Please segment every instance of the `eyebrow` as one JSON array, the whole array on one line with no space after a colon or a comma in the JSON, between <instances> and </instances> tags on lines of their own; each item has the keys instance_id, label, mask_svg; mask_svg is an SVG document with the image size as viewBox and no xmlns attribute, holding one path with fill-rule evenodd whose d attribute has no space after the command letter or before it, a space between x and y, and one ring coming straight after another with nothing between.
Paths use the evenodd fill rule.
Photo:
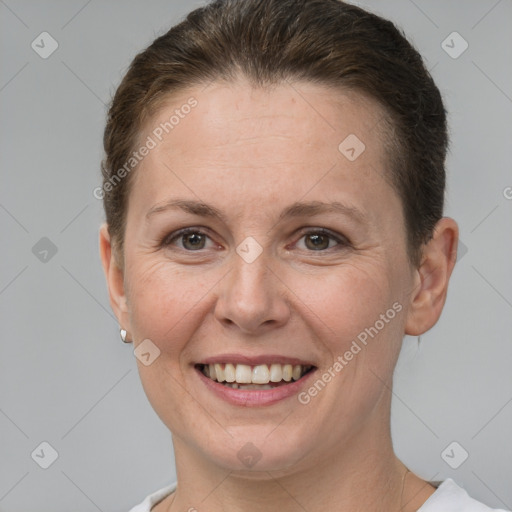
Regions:
<instances>
[{"instance_id":1,"label":"eyebrow","mask_svg":"<svg viewBox=\"0 0 512 512\"><path fill-rule=\"evenodd\" d=\"M291 205L282 212L279 217L279 220L283 220L287 218L312 216L324 213L335 213L344 215L353 219L360 223L366 223L366 218L362 211L354 207L336 201L327 203L318 201L311 201L309 202L296 202Z\"/></svg>"},{"instance_id":2,"label":"eyebrow","mask_svg":"<svg viewBox=\"0 0 512 512\"><path fill-rule=\"evenodd\" d=\"M146 220L147 220L154 215L159 213L174 209L180 209L185 212L191 214L205 217L216 218L226 222L226 218L221 211L214 207L205 203L199 201L183 200L178 199L174 200L171 200L159 205L154 206L146 213Z\"/></svg>"},{"instance_id":3,"label":"eyebrow","mask_svg":"<svg viewBox=\"0 0 512 512\"><path fill-rule=\"evenodd\" d=\"M295 202L282 211L279 217L278 222L288 218L314 216L324 213L335 213L344 215L362 224L366 223L366 217L361 210L354 207L336 201L327 203L319 201L312 201L308 202ZM227 224L226 216L220 210L213 206L199 201L175 199L153 207L146 213L146 220L156 214L175 209L179 209L187 213L199 216L218 219Z\"/></svg>"}]
</instances>

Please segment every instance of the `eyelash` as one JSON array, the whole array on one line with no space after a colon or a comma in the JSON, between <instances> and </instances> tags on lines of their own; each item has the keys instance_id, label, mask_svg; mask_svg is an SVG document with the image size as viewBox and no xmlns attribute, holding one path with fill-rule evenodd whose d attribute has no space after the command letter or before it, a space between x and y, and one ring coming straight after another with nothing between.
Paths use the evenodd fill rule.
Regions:
<instances>
[{"instance_id":1,"label":"eyelash","mask_svg":"<svg viewBox=\"0 0 512 512\"><path fill-rule=\"evenodd\" d=\"M327 252L337 248L346 248L351 246L350 241L345 237L341 235L337 235L329 230L322 228L316 228L302 231L297 242L306 236L315 234L329 237L330 239L336 241L337 245L333 247L329 247L326 249L316 251L314 250L307 250L312 253L319 252ZM192 227L184 228L176 232L174 232L166 236L161 243L162 247L167 247L173 244L175 241L188 234L199 234L211 239L206 232L198 228ZM184 251L192 253L196 252L199 253L204 249L195 250L197 251L178 248Z\"/></svg>"}]
</instances>

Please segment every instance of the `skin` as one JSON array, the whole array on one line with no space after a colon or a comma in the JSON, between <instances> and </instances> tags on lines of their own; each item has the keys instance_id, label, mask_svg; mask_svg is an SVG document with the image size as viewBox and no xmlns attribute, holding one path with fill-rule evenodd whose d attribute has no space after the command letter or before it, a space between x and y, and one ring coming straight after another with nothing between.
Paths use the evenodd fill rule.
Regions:
<instances>
[{"instance_id":1,"label":"skin","mask_svg":"<svg viewBox=\"0 0 512 512\"><path fill-rule=\"evenodd\" d=\"M194 95L199 104L140 162L130 194L123 255L113 252L106 224L100 229L100 250L113 310L135 346L149 338L162 353L149 367L137 360L142 384L155 411L173 434L179 489L152 510L265 511L296 511L300 505L307 511L417 510L435 489L405 468L393 453L390 432L391 382L404 334L420 335L436 324L446 299L449 278L455 263L458 229L453 219L441 218L417 268L411 265L407 255L405 226L400 199L388 182L384 147L378 130L382 112L377 103L356 93L344 93L309 83L282 84L271 89L256 89L242 79L230 84L215 82L206 87L192 88L171 99L146 126L144 137ZM192 365L220 353L280 354L311 361L321 374L350 348L352 341L398 301L403 309L305 406L293 396L270 406L250 407L230 405L207 390ZM279 219L280 212L296 201L340 202L358 210L364 218L361 222L345 214L324 213ZM208 203L222 212L223 220L172 209L146 217L149 210L175 198ZM183 227L195 227L207 235L204 247L194 251L189 239L179 237L166 247L161 241ZM349 134L355 134L367 147L352 163L337 148ZM263 253L249 264L235 250L248 235L260 244ZM249 441L261 452L261 459L249 470L236 454ZM327 237L319 251L304 232L326 228L346 244Z\"/></svg>"}]
</instances>

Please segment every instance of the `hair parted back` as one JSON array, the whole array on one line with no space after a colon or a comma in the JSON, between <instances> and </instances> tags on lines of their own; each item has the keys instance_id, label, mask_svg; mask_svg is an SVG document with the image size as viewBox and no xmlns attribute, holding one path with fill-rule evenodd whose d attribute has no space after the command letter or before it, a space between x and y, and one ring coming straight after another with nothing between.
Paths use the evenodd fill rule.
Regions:
<instances>
[{"instance_id":1,"label":"hair parted back","mask_svg":"<svg viewBox=\"0 0 512 512\"><path fill-rule=\"evenodd\" d=\"M173 27L135 57L116 92L109 110L104 136L105 157L102 166L105 214L113 244L122 253L129 192L135 170L108 191L105 185L128 160L140 137L142 128L164 99L187 88L217 80L235 81L243 76L255 87L276 85L292 79L362 93L375 99L383 107L389 129L388 138L389 177L402 202L407 233L409 257L413 264L418 265L422 243L429 241L436 223L443 215L445 180L444 165L448 143L446 115L441 96L420 55L390 21L339 0L216 0L189 13L185 20Z\"/></svg>"}]
</instances>

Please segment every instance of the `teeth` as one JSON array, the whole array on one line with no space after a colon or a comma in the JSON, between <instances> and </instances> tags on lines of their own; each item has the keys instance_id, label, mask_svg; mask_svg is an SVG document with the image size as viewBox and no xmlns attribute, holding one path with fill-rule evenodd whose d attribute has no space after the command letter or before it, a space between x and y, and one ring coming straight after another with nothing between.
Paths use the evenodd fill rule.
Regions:
<instances>
[{"instance_id":1,"label":"teeth","mask_svg":"<svg viewBox=\"0 0 512 512\"><path fill-rule=\"evenodd\" d=\"M269 382L270 373L269 369L267 365L257 365L252 370L252 383L257 384L268 384Z\"/></svg>"},{"instance_id":2,"label":"teeth","mask_svg":"<svg viewBox=\"0 0 512 512\"><path fill-rule=\"evenodd\" d=\"M215 377L218 382L224 382L225 380L223 365L219 364L214 364L214 368L216 376L217 377Z\"/></svg>"},{"instance_id":3,"label":"teeth","mask_svg":"<svg viewBox=\"0 0 512 512\"><path fill-rule=\"evenodd\" d=\"M293 369L292 365L288 364L283 366L283 380L287 381L285 382L290 382L292 379Z\"/></svg>"},{"instance_id":4,"label":"teeth","mask_svg":"<svg viewBox=\"0 0 512 512\"><path fill-rule=\"evenodd\" d=\"M282 365L278 364L272 364L270 367L270 381L273 382L279 382L284 379L283 378Z\"/></svg>"},{"instance_id":5,"label":"teeth","mask_svg":"<svg viewBox=\"0 0 512 512\"><path fill-rule=\"evenodd\" d=\"M224 379L229 383L235 382L236 378L236 373L234 365L230 364L226 364L224 370Z\"/></svg>"},{"instance_id":6,"label":"teeth","mask_svg":"<svg viewBox=\"0 0 512 512\"><path fill-rule=\"evenodd\" d=\"M234 389L240 389L244 390L249 389L255 389L259 390L266 389L274 389L268 384L263 384L265 385L257 384L246 384L230 383L226 383L225 385Z\"/></svg>"},{"instance_id":7,"label":"teeth","mask_svg":"<svg viewBox=\"0 0 512 512\"><path fill-rule=\"evenodd\" d=\"M252 375L251 366L241 364L237 364L239 365L236 365L236 382L240 384L250 384L252 381Z\"/></svg>"},{"instance_id":8,"label":"teeth","mask_svg":"<svg viewBox=\"0 0 512 512\"><path fill-rule=\"evenodd\" d=\"M305 373L311 369L311 366L294 365L288 364L283 365L275 363L268 365L259 365L251 367L250 365L240 364L235 365L230 363L223 364L215 363L216 364L203 365L202 370L204 375L211 379L222 383L236 389L263 389L272 388L269 383L289 382L299 380Z\"/></svg>"}]
</instances>

